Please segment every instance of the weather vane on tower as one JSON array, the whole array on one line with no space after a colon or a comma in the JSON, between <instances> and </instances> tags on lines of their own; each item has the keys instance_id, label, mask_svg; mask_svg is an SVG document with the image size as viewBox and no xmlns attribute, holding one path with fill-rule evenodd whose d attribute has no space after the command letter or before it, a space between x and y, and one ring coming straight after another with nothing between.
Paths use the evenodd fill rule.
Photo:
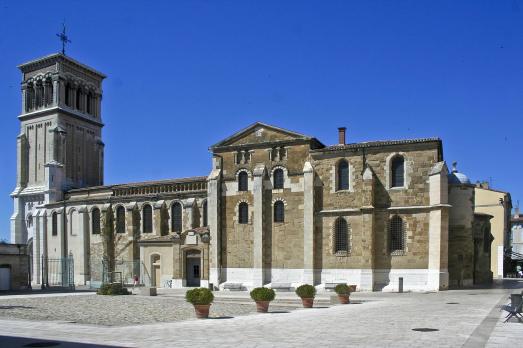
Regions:
<instances>
[{"instance_id":1,"label":"weather vane on tower","mask_svg":"<svg viewBox=\"0 0 523 348\"><path fill-rule=\"evenodd\" d=\"M66 30L65 23L64 21L62 24L63 25L63 29L61 33L57 34L59 33L56 34L59 38L62 43L62 54L65 55L65 46L67 43L71 43L66 34Z\"/></svg>"}]
</instances>

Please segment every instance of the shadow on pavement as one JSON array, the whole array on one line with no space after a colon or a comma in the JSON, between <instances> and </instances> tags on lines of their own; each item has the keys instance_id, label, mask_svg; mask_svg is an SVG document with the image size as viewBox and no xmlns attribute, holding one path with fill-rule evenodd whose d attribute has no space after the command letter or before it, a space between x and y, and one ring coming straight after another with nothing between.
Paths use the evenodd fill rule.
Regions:
<instances>
[{"instance_id":1,"label":"shadow on pavement","mask_svg":"<svg viewBox=\"0 0 523 348\"><path fill-rule=\"evenodd\" d=\"M55 340L49 340L30 338L17 337L7 336L0 336L1 347L17 348L18 347L47 347L70 348L84 348L88 347L101 348L107 348L122 347L120 346L114 346L85 343L71 342Z\"/></svg>"}]
</instances>

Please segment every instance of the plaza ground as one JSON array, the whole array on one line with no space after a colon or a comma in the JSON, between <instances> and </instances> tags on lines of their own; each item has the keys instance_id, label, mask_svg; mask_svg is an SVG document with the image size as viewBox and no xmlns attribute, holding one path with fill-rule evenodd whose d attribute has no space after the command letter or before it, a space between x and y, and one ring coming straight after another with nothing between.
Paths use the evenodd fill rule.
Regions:
<instances>
[{"instance_id":1,"label":"plaza ground","mask_svg":"<svg viewBox=\"0 0 523 348\"><path fill-rule=\"evenodd\" d=\"M277 293L278 300L271 304L271 313L258 315L246 292L216 293L216 302L211 308L211 320L195 320L191 306L183 302L183 292L176 290L162 290L158 297L127 296L119 297L96 296L88 293L56 295L0 296L0 347L34 346L43 342L58 343L57 347L113 346L126 347L280 347L313 346L396 347L517 347L523 343L523 325L515 320L502 324L504 314L499 309L499 305L507 303L509 294L523 290L523 280L498 282L494 288L422 293L356 293L351 296L354 303L349 305L330 305L330 293L319 293L316 309L302 309L293 293ZM412 329L433 329L419 331Z\"/></svg>"}]
</instances>

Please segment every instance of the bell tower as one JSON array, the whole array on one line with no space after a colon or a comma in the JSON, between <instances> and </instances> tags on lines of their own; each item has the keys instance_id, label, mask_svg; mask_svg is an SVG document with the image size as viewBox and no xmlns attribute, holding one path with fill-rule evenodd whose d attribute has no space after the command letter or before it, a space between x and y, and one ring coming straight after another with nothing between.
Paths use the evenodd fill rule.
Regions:
<instances>
[{"instance_id":1,"label":"bell tower","mask_svg":"<svg viewBox=\"0 0 523 348\"><path fill-rule=\"evenodd\" d=\"M57 53L28 62L19 66L22 73L22 109L19 118L21 125L20 133L17 138L17 176L16 187L11 195L14 201L14 212L11 218L11 242L16 243L26 243L32 236L32 220L36 207L62 200L64 192L70 189L103 185L103 154L101 104L103 74L61 53Z\"/></svg>"}]
</instances>

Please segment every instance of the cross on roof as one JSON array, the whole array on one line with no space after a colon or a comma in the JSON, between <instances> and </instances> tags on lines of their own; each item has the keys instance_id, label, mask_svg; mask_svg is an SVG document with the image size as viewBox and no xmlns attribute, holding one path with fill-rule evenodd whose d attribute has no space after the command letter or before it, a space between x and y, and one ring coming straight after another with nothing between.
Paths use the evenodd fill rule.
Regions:
<instances>
[{"instance_id":1,"label":"cross on roof","mask_svg":"<svg viewBox=\"0 0 523 348\"><path fill-rule=\"evenodd\" d=\"M66 34L66 30L65 23L61 23L63 24L63 28L62 32L58 34L58 33L56 34L59 38L62 43L62 54L66 55L65 54L65 46L67 43L71 43Z\"/></svg>"}]
</instances>

